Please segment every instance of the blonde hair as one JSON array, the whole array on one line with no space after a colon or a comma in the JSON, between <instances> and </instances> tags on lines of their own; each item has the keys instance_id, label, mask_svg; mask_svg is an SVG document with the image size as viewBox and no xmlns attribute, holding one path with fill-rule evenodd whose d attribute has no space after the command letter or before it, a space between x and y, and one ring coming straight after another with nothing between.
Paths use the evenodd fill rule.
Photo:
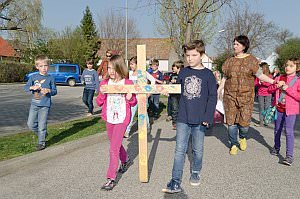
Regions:
<instances>
[{"instance_id":1,"label":"blonde hair","mask_svg":"<svg viewBox=\"0 0 300 199\"><path fill-rule=\"evenodd\" d=\"M44 55L39 55L35 57L35 66L37 66L39 62L40 63L41 61L45 61L49 66L49 62L50 62L48 57Z\"/></svg>"},{"instance_id":2,"label":"blonde hair","mask_svg":"<svg viewBox=\"0 0 300 199\"><path fill-rule=\"evenodd\" d=\"M109 64L111 64L113 68L116 72L122 79L127 78L128 78L128 68L127 68L123 57L119 55L113 55L109 61ZM106 74L106 79L110 78L109 77L109 73Z\"/></svg>"}]
</instances>

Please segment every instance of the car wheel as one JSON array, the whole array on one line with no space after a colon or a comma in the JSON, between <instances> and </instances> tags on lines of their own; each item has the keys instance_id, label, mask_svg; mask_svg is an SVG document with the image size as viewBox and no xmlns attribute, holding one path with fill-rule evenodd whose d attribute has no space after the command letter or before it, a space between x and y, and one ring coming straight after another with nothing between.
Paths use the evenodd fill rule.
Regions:
<instances>
[{"instance_id":1,"label":"car wheel","mask_svg":"<svg viewBox=\"0 0 300 199\"><path fill-rule=\"evenodd\" d=\"M75 86L76 82L75 83L75 79L69 79L68 81L68 85L72 87Z\"/></svg>"}]
</instances>

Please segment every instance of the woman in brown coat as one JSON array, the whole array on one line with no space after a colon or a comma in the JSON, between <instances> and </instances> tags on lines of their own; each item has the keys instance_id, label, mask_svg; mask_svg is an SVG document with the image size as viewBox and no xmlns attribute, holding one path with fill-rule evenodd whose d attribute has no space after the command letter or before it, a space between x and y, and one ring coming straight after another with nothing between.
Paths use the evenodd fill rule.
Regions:
<instances>
[{"instance_id":1,"label":"woman in brown coat","mask_svg":"<svg viewBox=\"0 0 300 199\"><path fill-rule=\"evenodd\" d=\"M246 150L247 145L246 140L251 119L254 100L254 83L255 77L257 77L264 82L275 83L274 80L263 74L263 73L259 66L259 61L253 56L249 54L246 54L250 44L248 37L241 35L234 38L233 46L234 52L234 57L228 58L223 65L222 69L224 76L219 87L218 92L219 98L221 98L222 89L224 89L223 100L225 112L226 122L228 125L229 140L231 145L230 152L231 155L236 155L239 147L242 151ZM239 141L237 137L239 131Z\"/></svg>"}]
</instances>

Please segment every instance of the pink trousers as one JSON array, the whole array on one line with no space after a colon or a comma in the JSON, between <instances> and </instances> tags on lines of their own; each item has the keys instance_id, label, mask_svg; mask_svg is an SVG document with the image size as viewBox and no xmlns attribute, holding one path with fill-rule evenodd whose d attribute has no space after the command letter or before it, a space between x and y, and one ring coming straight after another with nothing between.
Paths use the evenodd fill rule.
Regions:
<instances>
[{"instance_id":1,"label":"pink trousers","mask_svg":"<svg viewBox=\"0 0 300 199\"><path fill-rule=\"evenodd\" d=\"M109 152L110 158L109 165L106 176L108 178L115 180L116 178L119 161L120 158L122 164L123 163L126 162L128 158L127 153L125 149L122 144L123 137L127 127L127 124L112 124L107 122L106 125L107 133L110 143L110 147Z\"/></svg>"}]
</instances>

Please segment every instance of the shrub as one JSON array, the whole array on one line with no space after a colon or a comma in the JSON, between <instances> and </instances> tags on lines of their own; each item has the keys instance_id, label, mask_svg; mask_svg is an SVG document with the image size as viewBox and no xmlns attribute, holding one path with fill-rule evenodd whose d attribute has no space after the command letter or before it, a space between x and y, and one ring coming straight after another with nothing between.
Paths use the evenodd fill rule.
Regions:
<instances>
[{"instance_id":1,"label":"shrub","mask_svg":"<svg viewBox=\"0 0 300 199\"><path fill-rule=\"evenodd\" d=\"M279 57L276 61L276 65L281 67L286 63L288 59L295 58L299 58L300 60L300 38L293 38L291 39L290 39L285 43L278 47L277 50L276 50L279 56Z\"/></svg>"},{"instance_id":2,"label":"shrub","mask_svg":"<svg viewBox=\"0 0 300 199\"><path fill-rule=\"evenodd\" d=\"M32 64L21 63L17 62L1 61L0 64L0 83L4 83L21 82L24 80L24 76L29 72L34 70L34 68Z\"/></svg>"}]
</instances>

